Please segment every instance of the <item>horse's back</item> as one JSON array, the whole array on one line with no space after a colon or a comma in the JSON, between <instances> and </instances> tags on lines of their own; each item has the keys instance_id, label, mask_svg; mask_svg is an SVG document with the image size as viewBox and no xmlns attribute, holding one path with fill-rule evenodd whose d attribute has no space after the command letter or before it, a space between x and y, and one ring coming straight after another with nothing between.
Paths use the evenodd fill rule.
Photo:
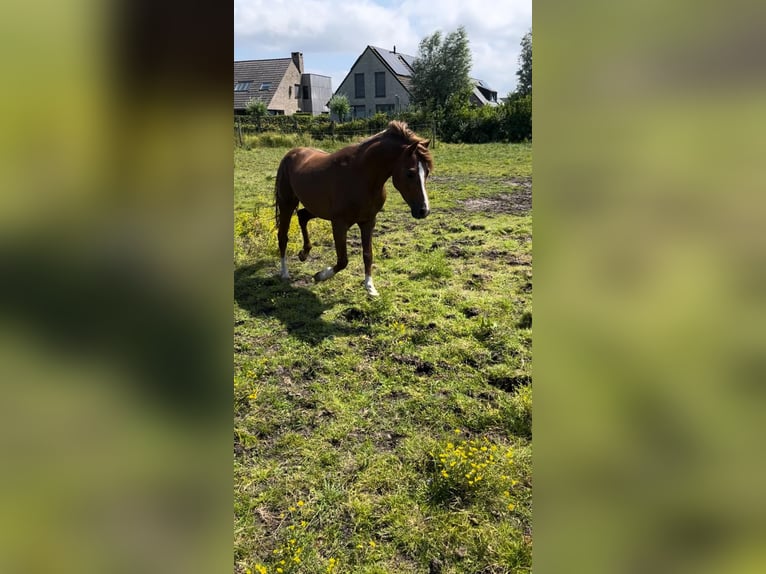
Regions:
<instances>
[{"instance_id":1,"label":"horse's back","mask_svg":"<svg viewBox=\"0 0 766 574\"><path fill-rule=\"evenodd\" d=\"M307 166L320 162L329 155L329 153L315 148L303 147L296 147L287 152L282 161L283 163L287 162L293 170L299 170Z\"/></svg>"}]
</instances>

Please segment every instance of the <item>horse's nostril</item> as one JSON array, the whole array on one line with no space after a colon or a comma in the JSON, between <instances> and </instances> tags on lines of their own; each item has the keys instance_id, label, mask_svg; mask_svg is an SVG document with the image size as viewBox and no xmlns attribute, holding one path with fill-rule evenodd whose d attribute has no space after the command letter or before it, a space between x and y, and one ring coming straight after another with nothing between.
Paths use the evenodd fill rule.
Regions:
<instances>
[{"instance_id":1,"label":"horse's nostril","mask_svg":"<svg viewBox=\"0 0 766 574\"><path fill-rule=\"evenodd\" d=\"M421 208L419 211L419 217L421 218L425 218L430 212L429 210L425 208Z\"/></svg>"}]
</instances>

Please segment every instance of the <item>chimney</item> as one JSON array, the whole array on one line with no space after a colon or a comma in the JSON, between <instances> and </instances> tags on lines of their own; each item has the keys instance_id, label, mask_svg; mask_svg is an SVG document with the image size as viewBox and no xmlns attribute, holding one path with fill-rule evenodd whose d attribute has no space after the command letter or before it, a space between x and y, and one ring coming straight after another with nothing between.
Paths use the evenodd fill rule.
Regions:
<instances>
[{"instance_id":1,"label":"chimney","mask_svg":"<svg viewBox=\"0 0 766 574\"><path fill-rule=\"evenodd\" d=\"M393 48L393 52L395 55L396 51L396 47L394 44Z\"/></svg>"},{"instance_id":2,"label":"chimney","mask_svg":"<svg viewBox=\"0 0 766 574\"><path fill-rule=\"evenodd\" d=\"M302 75L304 71L303 66L303 54L300 52L292 52L291 55L293 61L295 65L298 69Z\"/></svg>"}]
</instances>

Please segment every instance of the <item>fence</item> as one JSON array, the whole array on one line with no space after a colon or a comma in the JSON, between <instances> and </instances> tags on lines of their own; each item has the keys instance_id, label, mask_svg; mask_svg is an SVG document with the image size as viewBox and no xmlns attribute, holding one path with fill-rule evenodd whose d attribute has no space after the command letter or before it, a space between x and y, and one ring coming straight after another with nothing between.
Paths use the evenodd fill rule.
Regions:
<instances>
[{"instance_id":1,"label":"fence","mask_svg":"<svg viewBox=\"0 0 766 574\"><path fill-rule=\"evenodd\" d=\"M355 120L343 123L337 123L321 116L307 119L299 116L271 116L258 119L245 116L234 116L234 132L239 144L242 145L244 136L265 133L274 133L288 135L307 135L316 140L332 139L349 140L371 136L385 129L389 122L393 119L400 119L407 122L409 128L422 137L431 139L435 146L438 135L435 122L415 121L405 117L391 117L387 116L370 118L363 120Z\"/></svg>"},{"instance_id":2,"label":"fence","mask_svg":"<svg viewBox=\"0 0 766 574\"><path fill-rule=\"evenodd\" d=\"M331 139L344 141L370 136L383 130L393 118L407 122L410 128L421 136L432 139L432 145L437 145L437 141L471 143L498 142L523 142L532 140L532 97L524 97L498 107L470 108L457 110L443 116L438 123L419 112L407 112L391 115L381 113L371 117L342 123L335 123L327 116L313 116L305 114L296 114L292 116L268 116L261 118L246 116L235 116L235 137L241 146L245 135L266 132L289 135L293 134L306 135L316 140Z\"/></svg>"}]
</instances>

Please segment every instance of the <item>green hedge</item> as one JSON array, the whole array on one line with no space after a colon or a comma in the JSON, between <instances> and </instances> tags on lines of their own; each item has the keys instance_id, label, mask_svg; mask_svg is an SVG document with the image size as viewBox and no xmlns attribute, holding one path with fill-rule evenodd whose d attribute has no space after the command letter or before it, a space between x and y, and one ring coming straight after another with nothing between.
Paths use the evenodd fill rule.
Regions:
<instances>
[{"instance_id":1,"label":"green hedge","mask_svg":"<svg viewBox=\"0 0 766 574\"><path fill-rule=\"evenodd\" d=\"M444 141L458 143L513 142L527 141L532 139L532 112L531 97L524 97L508 102L496 107L485 107L481 108L465 107L447 114L441 124L440 135Z\"/></svg>"},{"instance_id":2,"label":"green hedge","mask_svg":"<svg viewBox=\"0 0 766 574\"><path fill-rule=\"evenodd\" d=\"M478 108L466 107L448 112L437 125L422 112L407 112L396 115L395 118L406 122L423 137L430 137L432 126L436 125L437 136L443 141L459 143L510 142L530 141L532 137L532 107L531 96L515 99L499 106ZM260 124L250 116L235 116L235 128L238 124L244 133L263 132L273 132L289 134L309 134L313 139L338 138L344 139L373 134L383 130L393 117L380 113L372 117L340 123L332 122L328 116L314 116L306 114L297 114L290 116L268 116L261 119Z\"/></svg>"}]
</instances>

